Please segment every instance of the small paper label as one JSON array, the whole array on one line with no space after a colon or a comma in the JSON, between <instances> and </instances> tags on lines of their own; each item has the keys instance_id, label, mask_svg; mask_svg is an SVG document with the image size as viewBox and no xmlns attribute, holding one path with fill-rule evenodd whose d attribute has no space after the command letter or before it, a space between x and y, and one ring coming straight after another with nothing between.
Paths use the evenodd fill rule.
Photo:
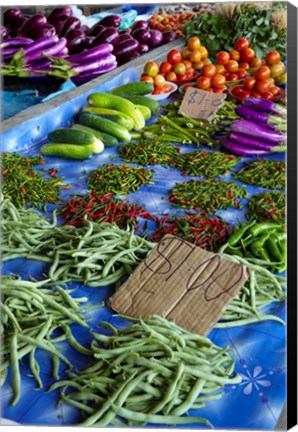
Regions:
<instances>
[{"instance_id":1,"label":"small paper label","mask_svg":"<svg viewBox=\"0 0 298 432\"><path fill-rule=\"evenodd\" d=\"M192 332L202 335L207 335L222 315L228 305L244 284L249 275L249 271L245 266L235 263L217 255L206 251L180 238L167 234L139 265L130 277L110 299L110 307L117 312L132 317L145 318L152 314L156 314L175 321L179 325Z\"/></svg>"},{"instance_id":2,"label":"small paper label","mask_svg":"<svg viewBox=\"0 0 298 432\"><path fill-rule=\"evenodd\" d=\"M192 118L196 119L200 119L208 121L211 121L215 114L218 110L223 104L227 94L221 93L215 93L189 87L186 91L178 112Z\"/></svg>"}]
</instances>

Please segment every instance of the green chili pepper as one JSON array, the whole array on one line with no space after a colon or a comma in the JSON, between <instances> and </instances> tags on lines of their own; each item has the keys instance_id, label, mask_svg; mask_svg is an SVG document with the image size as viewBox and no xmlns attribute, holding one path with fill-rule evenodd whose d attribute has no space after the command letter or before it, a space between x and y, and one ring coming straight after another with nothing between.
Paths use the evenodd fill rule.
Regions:
<instances>
[{"instance_id":1,"label":"green chili pepper","mask_svg":"<svg viewBox=\"0 0 298 432\"><path fill-rule=\"evenodd\" d=\"M266 261L270 262L271 260L269 255L265 247L264 246L269 236L269 234L268 233L255 240L250 246L250 250L253 254L256 257L264 259Z\"/></svg>"},{"instance_id":2,"label":"green chili pepper","mask_svg":"<svg viewBox=\"0 0 298 432\"><path fill-rule=\"evenodd\" d=\"M253 237L257 237L261 234L269 230L274 230L279 229L281 228L281 224L277 224L269 222L261 222L254 226L249 230L249 235L250 233Z\"/></svg>"},{"instance_id":3,"label":"green chili pepper","mask_svg":"<svg viewBox=\"0 0 298 432\"><path fill-rule=\"evenodd\" d=\"M283 261L282 260L282 254L278 246L278 240L273 236L269 236L265 243L266 246L270 256L275 260L276 260L279 262Z\"/></svg>"},{"instance_id":4,"label":"green chili pepper","mask_svg":"<svg viewBox=\"0 0 298 432\"><path fill-rule=\"evenodd\" d=\"M239 229L229 238L228 243L231 246L235 246L238 242L239 244L240 239L243 238L244 233L246 233L249 229L255 225L256 221L254 221L250 223L244 225Z\"/></svg>"}]
</instances>

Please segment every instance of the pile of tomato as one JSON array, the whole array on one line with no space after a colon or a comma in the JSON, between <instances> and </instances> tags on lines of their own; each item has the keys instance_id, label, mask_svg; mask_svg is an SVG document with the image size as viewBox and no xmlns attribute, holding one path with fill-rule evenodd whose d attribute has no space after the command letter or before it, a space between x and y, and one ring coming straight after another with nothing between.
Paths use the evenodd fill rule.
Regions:
<instances>
[{"instance_id":1,"label":"pile of tomato","mask_svg":"<svg viewBox=\"0 0 298 432\"><path fill-rule=\"evenodd\" d=\"M166 31L175 31L177 37L182 37L184 34L184 24L196 14L193 12L189 12L187 13L183 13L167 14L165 13L160 15L156 14L153 14L149 21L150 28L152 28L163 32Z\"/></svg>"}]
</instances>

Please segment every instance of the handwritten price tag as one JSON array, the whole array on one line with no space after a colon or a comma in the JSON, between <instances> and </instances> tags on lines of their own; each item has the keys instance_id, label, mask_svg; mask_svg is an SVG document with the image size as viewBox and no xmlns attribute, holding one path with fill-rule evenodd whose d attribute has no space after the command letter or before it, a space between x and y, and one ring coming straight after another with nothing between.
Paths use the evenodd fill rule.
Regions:
<instances>
[{"instance_id":1,"label":"handwritten price tag","mask_svg":"<svg viewBox=\"0 0 298 432\"><path fill-rule=\"evenodd\" d=\"M174 321L179 325L190 331L203 335L207 335L221 316L228 305L241 288L249 275L248 269L242 265L227 260L213 253L208 252L186 241L171 235L166 235L139 265L130 277L110 299L110 307L119 313L133 317L144 318L151 314L158 314Z\"/></svg>"},{"instance_id":2,"label":"handwritten price tag","mask_svg":"<svg viewBox=\"0 0 298 432\"><path fill-rule=\"evenodd\" d=\"M223 104L227 94L219 93L207 92L203 90L188 87L183 99L178 112L192 118L196 119L200 119L204 120L211 121L215 114L218 110Z\"/></svg>"}]
</instances>

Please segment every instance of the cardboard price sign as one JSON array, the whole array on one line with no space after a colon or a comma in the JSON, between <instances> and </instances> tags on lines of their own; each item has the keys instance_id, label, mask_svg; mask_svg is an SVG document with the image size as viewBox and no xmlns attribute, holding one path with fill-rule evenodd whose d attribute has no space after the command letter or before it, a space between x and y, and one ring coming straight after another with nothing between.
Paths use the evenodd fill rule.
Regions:
<instances>
[{"instance_id":1,"label":"cardboard price sign","mask_svg":"<svg viewBox=\"0 0 298 432\"><path fill-rule=\"evenodd\" d=\"M208 252L180 238L167 234L139 265L130 277L110 299L110 307L117 312L132 317L145 318L151 314L158 314L174 321L179 325L190 331L206 336L219 319L228 305L241 288L249 276L249 272L247 268L241 265L225 259L213 253Z\"/></svg>"},{"instance_id":2,"label":"cardboard price sign","mask_svg":"<svg viewBox=\"0 0 298 432\"><path fill-rule=\"evenodd\" d=\"M192 88L189 87L186 91L179 109L179 114L183 114L189 117L196 119L200 119L210 121L218 110L223 104L227 94L219 93L207 92L203 90Z\"/></svg>"}]
</instances>

